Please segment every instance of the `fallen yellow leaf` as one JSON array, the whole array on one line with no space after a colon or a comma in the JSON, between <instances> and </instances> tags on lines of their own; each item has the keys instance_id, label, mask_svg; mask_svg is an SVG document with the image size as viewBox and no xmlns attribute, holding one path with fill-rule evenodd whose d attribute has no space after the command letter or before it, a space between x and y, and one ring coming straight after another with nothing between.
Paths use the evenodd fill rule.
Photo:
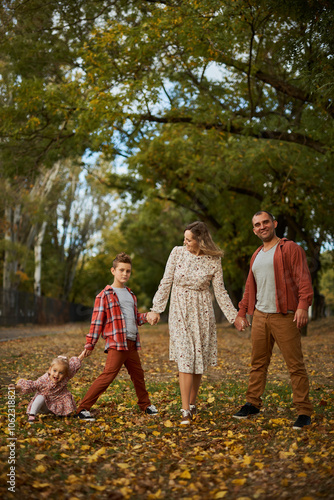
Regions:
<instances>
[{"instance_id":1,"label":"fallen yellow leaf","mask_svg":"<svg viewBox=\"0 0 334 500\"><path fill-rule=\"evenodd\" d=\"M130 467L129 464L123 463L117 463L117 466L122 469L126 469Z\"/></svg>"},{"instance_id":2,"label":"fallen yellow leaf","mask_svg":"<svg viewBox=\"0 0 334 500\"><path fill-rule=\"evenodd\" d=\"M125 486L121 488L119 489L121 490L119 490L126 500L127 499L131 497L129 496L131 496L133 492L132 489L129 488Z\"/></svg>"},{"instance_id":3,"label":"fallen yellow leaf","mask_svg":"<svg viewBox=\"0 0 334 500\"><path fill-rule=\"evenodd\" d=\"M314 460L310 457L307 456L303 458L304 463L307 464L314 464Z\"/></svg>"},{"instance_id":4,"label":"fallen yellow leaf","mask_svg":"<svg viewBox=\"0 0 334 500\"><path fill-rule=\"evenodd\" d=\"M187 469L185 470L181 473L179 477L185 479L189 479L191 478L191 474L189 470Z\"/></svg>"},{"instance_id":5,"label":"fallen yellow leaf","mask_svg":"<svg viewBox=\"0 0 334 500\"><path fill-rule=\"evenodd\" d=\"M95 455L100 456L105 454L106 453L106 449L107 448L103 447L101 448L95 452Z\"/></svg>"},{"instance_id":6,"label":"fallen yellow leaf","mask_svg":"<svg viewBox=\"0 0 334 500\"><path fill-rule=\"evenodd\" d=\"M32 483L32 486L37 489L41 489L46 488L50 486L52 486L48 483L42 483L38 481L36 481Z\"/></svg>"},{"instance_id":7,"label":"fallen yellow leaf","mask_svg":"<svg viewBox=\"0 0 334 500\"><path fill-rule=\"evenodd\" d=\"M89 487L98 491L103 491L108 487L106 486L102 486L91 483L88 483L88 485Z\"/></svg>"},{"instance_id":8,"label":"fallen yellow leaf","mask_svg":"<svg viewBox=\"0 0 334 500\"><path fill-rule=\"evenodd\" d=\"M232 480L232 482L233 484L242 486L246 481L246 479L244 478L240 479L236 479Z\"/></svg>"},{"instance_id":9,"label":"fallen yellow leaf","mask_svg":"<svg viewBox=\"0 0 334 500\"><path fill-rule=\"evenodd\" d=\"M44 465L40 465L35 468L35 472L40 473L44 473L47 469Z\"/></svg>"},{"instance_id":10,"label":"fallen yellow leaf","mask_svg":"<svg viewBox=\"0 0 334 500\"><path fill-rule=\"evenodd\" d=\"M164 422L164 426L167 427L173 427L173 423L169 420L168 420Z\"/></svg>"},{"instance_id":11,"label":"fallen yellow leaf","mask_svg":"<svg viewBox=\"0 0 334 500\"><path fill-rule=\"evenodd\" d=\"M69 477L64 481L69 484L73 484L81 482L81 478L78 477L72 474L71 475L67 476Z\"/></svg>"},{"instance_id":12,"label":"fallen yellow leaf","mask_svg":"<svg viewBox=\"0 0 334 500\"><path fill-rule=\"evenodd\" d=\"M47 456L44 454L38 454L35 456L35 460L41 460Z\"/></svg>"},{"instance_id":13,"label":"fallen yellow leaf","mask_svg":"<svg viewBox=\"0 0 334 500\"><path fill-rule=\"evenodd\" d=\"M225 495L229 492L225 491L220 491L216 493L214 497L216 499L220 499L225 497Z\"/></svg>"},{"instance_id":14,"label":"fallen yellow leaf","mask_svg":"<svg viewBox=\"0 0 334 500\"><path fill-rule=\"evenodd\" d=\"M283 460L295 455L293 452L288 452L280 451L279 454L279 458Z\"/></svg>"}]
</instances>

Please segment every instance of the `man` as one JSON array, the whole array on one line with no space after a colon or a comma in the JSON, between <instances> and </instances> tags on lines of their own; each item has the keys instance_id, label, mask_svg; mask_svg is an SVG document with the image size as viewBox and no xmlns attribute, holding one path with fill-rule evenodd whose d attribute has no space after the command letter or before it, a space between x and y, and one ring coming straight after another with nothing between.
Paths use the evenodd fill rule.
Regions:
<instances>
[{"instance_id":1,"label":"man","mask_svg":"<svg viewBox=\"0 0 334 500\"><path fill-rule=\"evenodd\" d=\"M251 368L246 398L246 403L233 417L240 419L259 413L262 405L261 397L265 389L267 373L275 341L281 351L290 373L293 396L293 402L298 412L298 417L293 426L295 430L311 424L312 405L309 399L309 383L302 354L300 329L306 325L308 320L308 309L312 302L313 292L310 273L307 264L305 252L299 245L285 238L278 238L275 231L277 223L273 215L265 211L260 211L255 214L252 219L254 234L262 240L263 244L255 252L252 257L244 294L239 306L238 316L234 324L239 331L249 325L245 314L253 315L251 336L252 342Z\"/></svg>"}]
</instances>

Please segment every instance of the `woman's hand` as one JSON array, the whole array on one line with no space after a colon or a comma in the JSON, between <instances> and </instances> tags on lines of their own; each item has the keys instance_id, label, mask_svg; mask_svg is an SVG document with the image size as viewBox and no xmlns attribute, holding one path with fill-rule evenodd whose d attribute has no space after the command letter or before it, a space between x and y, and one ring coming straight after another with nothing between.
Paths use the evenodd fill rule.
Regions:
<instances>
[{"instance_id":1,"label":"woman's hand","mask_svg":"<svg viewBox=\"0 0 334 500\"><path fill-rule=\"evenodd\" d=\"M150 325L154 325L158 323L160 319L160 315L161 314L151 311L147 313L147 321L148 321Z\"/></svg>"},{"instance_id":2,"label":"woman's hand","mask_svg":"<svg viewBox=\"0 0 334 500\"><path fill-rule=\"evenodd\" d=\"M248 328L249 324L249 323L246 317L237 316L237 317L234 322L234 324L235 328L239 331L244 331L247 326Z\"/></svg>"}]
</instances>

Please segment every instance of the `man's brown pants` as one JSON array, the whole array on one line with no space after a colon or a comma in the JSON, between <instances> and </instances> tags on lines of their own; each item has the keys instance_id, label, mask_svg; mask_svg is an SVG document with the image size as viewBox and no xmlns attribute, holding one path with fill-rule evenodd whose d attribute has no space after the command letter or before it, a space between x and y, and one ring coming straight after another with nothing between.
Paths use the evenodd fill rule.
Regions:
<instances>
[{"instance_id":1,"label":"man's brown pants","mask_svg":"<svg viewBox=\"0 0 334 500\"><path fill-rule=\"evenodd\" d=\"M312 415L313 407L309 399L309 382L304 363L301 344L301 336L300 331L293 320L295 313L281 314L268 314L255 310L253 318L251 335L252 341L252 346L251 369L246 397L247 402L252 404L259 409L262 405L261 397L265 389L268 369L274 344L276 342L283 356L290 374L293 396L293 403L297 409L299 415Z\"/></svg>"}]
</instances>

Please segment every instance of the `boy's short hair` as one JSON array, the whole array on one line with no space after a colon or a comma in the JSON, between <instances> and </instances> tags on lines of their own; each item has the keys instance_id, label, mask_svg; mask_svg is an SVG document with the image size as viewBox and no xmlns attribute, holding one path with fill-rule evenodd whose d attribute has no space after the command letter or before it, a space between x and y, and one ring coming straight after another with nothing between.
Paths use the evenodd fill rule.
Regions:
<instances>
[{"instance_id":1,"label":"boy's short hair","mask_svg":"<svg viewBox=\"0 0 334 500\"><path fill-rule=\"evenodd\" d=\"M113 261L113 263L112 267L115 268L121 263L129 263L132 267L132 261L130 256L124 252L120 252L122 253L117 254Z\"/></svg>"}]
</instances>

